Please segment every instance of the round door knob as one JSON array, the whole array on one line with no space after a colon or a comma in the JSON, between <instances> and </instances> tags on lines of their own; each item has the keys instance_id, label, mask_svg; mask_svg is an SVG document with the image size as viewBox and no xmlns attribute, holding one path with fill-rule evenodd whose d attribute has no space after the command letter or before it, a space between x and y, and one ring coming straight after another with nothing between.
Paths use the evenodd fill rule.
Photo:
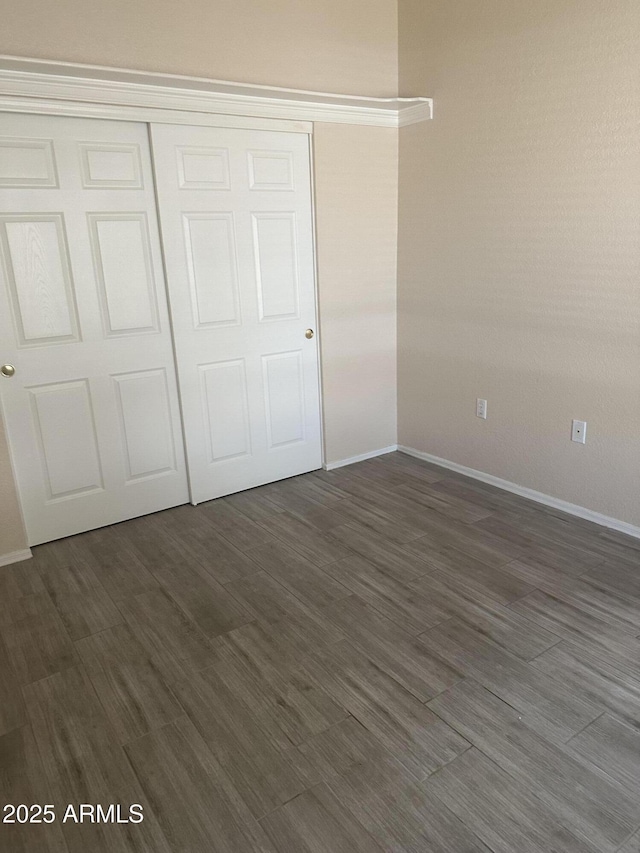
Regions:
<instances>
[{"instance_id":1,"label":"round door knob","mask_svg":"<svg viewBox=\"0 0 640 853\"><path fill-rule=\"evenodd\" d=\"M307 329L305 333L305 337L308 339L312 339L314 336L314 331L311 329Z\"/></svg>"},{"instance_id":2,"label":"round door knob","mask_svg":"<svg viewBox=\"0 0 640 853\"><path fill-rule=\"evenodd\" d=\"M15 373L15 367L11 364L5 364L0 367L0 373L4 376L8 378L12 377Z\"/></svg>"}]
</instances>

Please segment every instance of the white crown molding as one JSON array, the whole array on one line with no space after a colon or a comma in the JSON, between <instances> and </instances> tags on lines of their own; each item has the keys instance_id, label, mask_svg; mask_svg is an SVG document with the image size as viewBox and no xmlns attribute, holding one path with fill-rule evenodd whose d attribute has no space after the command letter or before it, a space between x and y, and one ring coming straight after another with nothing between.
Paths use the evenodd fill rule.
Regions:
<instances>
[{"instance_id":1,"label":"white crown molding","mask_svg":"<svg viewBox=\"0 0 640 853\"><path fill-rule=\"evenodd\" d=\"M599 525L628 535L640 539L640 527L586 508L514 483L460 464L408 447L399 445L397 450L408 455L431 463L438 466L461 474L544 505L554 508L566 513L592 522Z\"/></svg>"},{"instance_id":2,"label":"white crown molding","mask_svg":"<svg viewBox=\"0 0 640 853\"><path fill-rule=\"evenodd\" d=\"M52 62L0 55L0 109L54 112L57 103L58 113L101 117L122 118L151 114L156 121L160 111L172 111L175 122L179 121L178 114L185 114L193 124L195 114L199 114L199 119L208 114L294 121L359 124L390 127L400 127L432 118L432 100L428 98L378 98L317 92L182 76L59 62Z\"/></svg>"}]
</instances>

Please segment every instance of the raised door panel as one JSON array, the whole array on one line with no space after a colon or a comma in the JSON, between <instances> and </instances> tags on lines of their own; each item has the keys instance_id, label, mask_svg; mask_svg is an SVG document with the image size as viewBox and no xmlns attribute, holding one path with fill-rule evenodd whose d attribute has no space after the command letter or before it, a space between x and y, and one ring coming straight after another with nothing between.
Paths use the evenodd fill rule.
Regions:
<instances>
[{"instance_id":1,"label":"raised door panel","mask_svg":"<svg viewBox=\"0 0 640 853\"><path fill-rule=\"evenodd\" d=\"M294 181L294 159L291 151L282 151L256 150L248 152L249 188L253 191L291 191L295 190Z\"/></svg>"},{"instance_id":2,"label":"raised door panel","mask_svg":"<svg viewBox=\"0 0 640 853\"><path fill-rule=\"evenodd\" d=\"M79 143L82 184L85 189L143 189L142 168L140 146L136 144L98 143Z\"/></svg>"},{"instance_id":3,"label":"raised door panel","mask_svg":"<svg viewBox=\"0 0 640 853\"><path fill-rule=\"evenodd\" d=\"M184 213L185 247L195 328L240 324L240 310L233 213Z\"/></svg>"},{"instance_id":4,"label":"raised door panel","mask_svg":"<svg viewBox=\"0 0 640 853\"><path fill-rule=\"evenodd\" d=\"M0 188L54 188L58 186L58 182L53 143L51 139L36 139L0 138Z\"/></svg>"},{"instance_id":5,"label":"raised door panel","mask_svg":"<svg viewBox=\"0 0 640 853\"><path fill-rule=\"evenodd\" d=\"M141 478L161 475L176 470L175 445L165 369L159 369L113 376L121 427L122 440L125 448L126 476L127 482Z\"/></svg>"},{"instance_id":6,"label":"raised door panel","mask_svg":"<svg viewBox=\"0 0 640 853\"><path fill-rule=\"evenodd\" d=\"M255 265L258 294L259 315L261 321L295 319L299 317L299 285L295 212L263 212L252 214Z\"/></svg>"},{"instance_id":7,"label":"raised door panel","mask_svg":"<svg viewBox=\"0 0 640 853\"><path fill-rule=\"evenodd\" d=\"M123 213L103 214L90 214L88 216L96 275L98 281L107 335L139 334L159 331L155 283L149 243L149 232L146 213L128 214Z\"/></svg>"},{"instance_id":8,"label":"raised door panel","mask_svg":"<svg viewBox=\"0 0 640 853\"><path fill-rule=\"evenodd\" d=\"M193 147L180 146L176 149L178 177L178 186L183 189L230 190L229 150L225 148Z\"/></svg>"},{"instance_id":9,"label":"raised door panel","mask_svg":"<svg viewBox=\"0 0 640 853\"><path fill-rule=\"evenodd\" d=\"M251 445L249 421L249 403L247 389L246 367L243 359L199 365L201 397L204 423L208 448L208 460L210 464L251 455Z\"/></svg>"},{"instance_id":10,"label":"raised door panel","mask_svg":"<svg viewBox=\"0 0 640 853\"><path fill-rule=\"evenodd\" d=\"M301 351L294 351L263 356L262 361L267 430L267 446L272 449L282 447L305 440L305 415L302 355Z\"/></svg>"},{"instance_id":11,"label":"raised door panel","mask_svg":"<svg viewBox=\"0 0 640 853\"><path fill-rule=\"evenodd\" d=\"M63 214L35 215L7 216L0 217L2 228L2 252L7 281L15 319L18 346L32 346L61 343L78 340L79 334L74 291Z\"/></svg>"},{"instance_id":12,"label":"raised door panel","mask_svg":"<svg viewBox=\"0 0 640 853\"><path fill-rule=\"evenodd\" d=\"M33 422L38 441L46 499L50 501L73 497L103 489L103 481L93 406L88 381L84 379L30 388Z\"/></svg>"}]
</instances>

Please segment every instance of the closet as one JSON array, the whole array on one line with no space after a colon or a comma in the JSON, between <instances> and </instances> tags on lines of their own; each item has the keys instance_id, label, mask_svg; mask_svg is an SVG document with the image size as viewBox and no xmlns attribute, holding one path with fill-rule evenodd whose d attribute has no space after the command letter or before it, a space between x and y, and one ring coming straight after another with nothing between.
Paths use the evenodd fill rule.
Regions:
<instances>
[{"instance_id":1,"label":"closet","mask_svg":"<svg viewBox=\"0 0 640 853\"><path fill-rule=\"evenodd\" d=\"M13 464L31 545L187 502L197 503L321 467L321 441L309 141L306 133L114 121L6 113L0 119L0 398Z\"/></svg>"}]
</instances>

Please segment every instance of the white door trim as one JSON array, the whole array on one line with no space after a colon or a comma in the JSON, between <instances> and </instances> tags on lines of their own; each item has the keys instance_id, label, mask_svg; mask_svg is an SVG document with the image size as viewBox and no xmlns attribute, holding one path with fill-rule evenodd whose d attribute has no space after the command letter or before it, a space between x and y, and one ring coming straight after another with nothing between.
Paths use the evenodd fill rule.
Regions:
<instances>
[{"instance_id":1,"label":"white door trim","mask_svg":"<svg viewBox=\"0 0 640 853\"><path fill-rule=\"evenodd\" d=\"M0 110L138 121L243 127L311 132L310 122L316 121L392 127L400 127L432 118L433 100L425 97L383 98L317 92L156 73L0 55ZM275 128L273 120L289 123ZM268 125L255 123L260 120L271 120Z\"/></svg>"}]
</instances>

